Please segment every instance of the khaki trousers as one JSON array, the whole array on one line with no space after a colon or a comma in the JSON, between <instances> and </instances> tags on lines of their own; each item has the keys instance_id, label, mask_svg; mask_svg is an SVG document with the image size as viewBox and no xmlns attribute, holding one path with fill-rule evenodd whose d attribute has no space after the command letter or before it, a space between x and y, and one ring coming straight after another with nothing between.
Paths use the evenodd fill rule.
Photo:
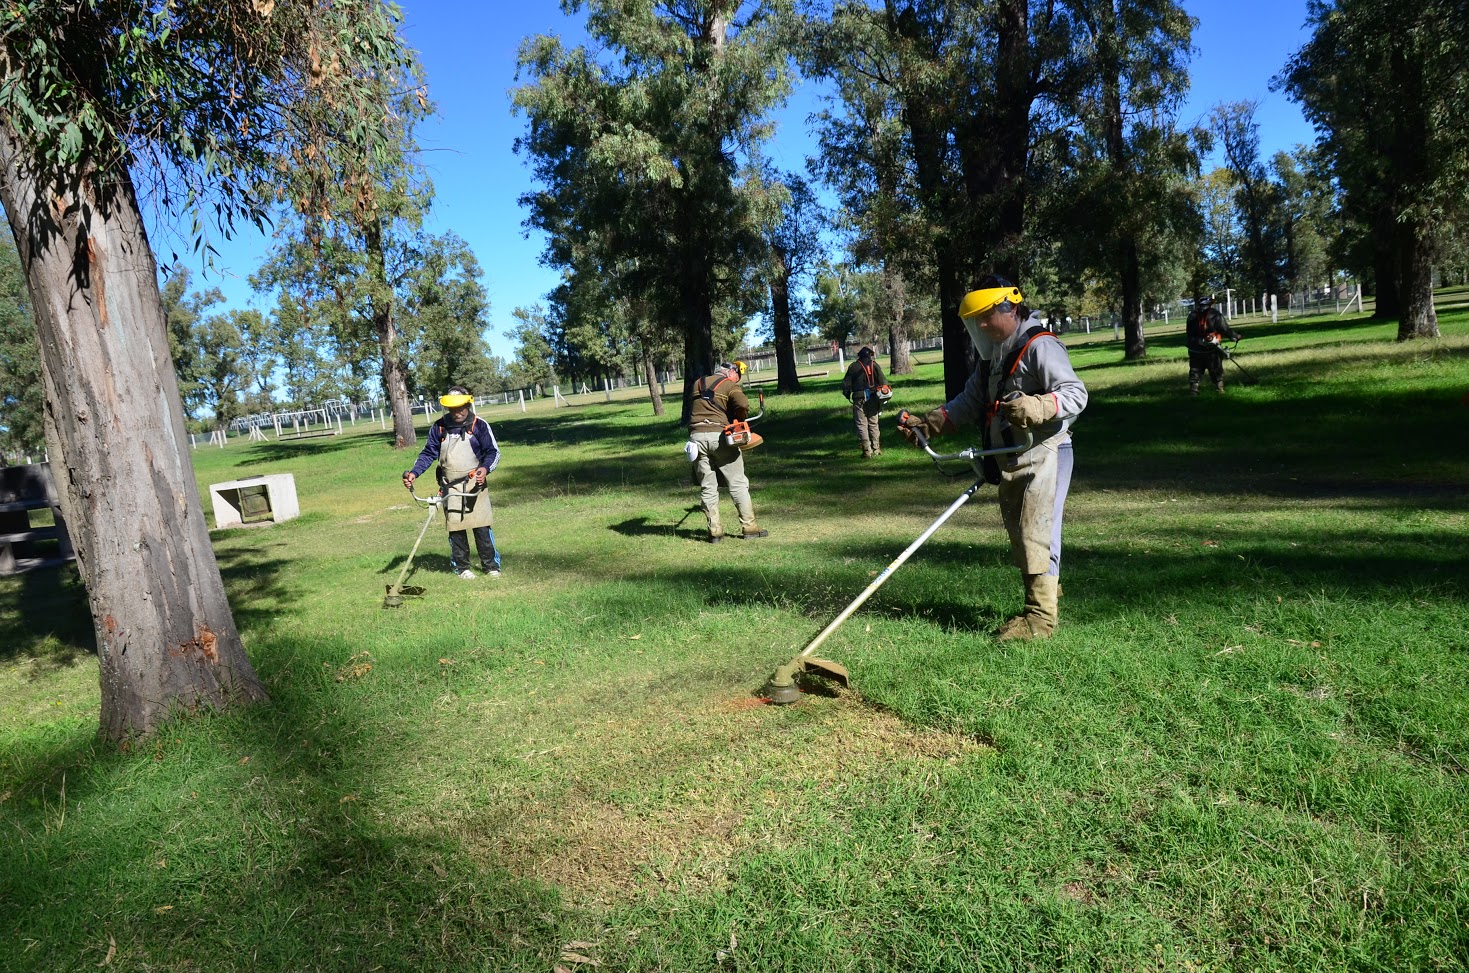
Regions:
<instances>
[{"instance_id":1,"label":"khaki trousers","mask_svg":"<svg viewBox=\"0 0 1469 973\"><path fill-rule=\"evenodd\" d=\"M880 440L879 419L882 405L875 396L865 400L861 391L854 393L852 406L854 423L858 440L862 447L864 454L875 452L880 449Z\"/></svg>"},{"instance_id":2,"label":"khaki trousers","mask_svg":"<svg viewBox=\"0 0 1469 973\"><path fill-rule=\"evenodd\" d=\"M1013 563L1026 575L1059 575L1063 511L1072 471L1072 447L1068 439L1059 444L1044 443L1020 454L1013 463L1004 462L1010 457L1001 457L1001 480L998 490L1002 518L1010 538Z\"/></svg>"},{"instance_id":3,"label":"khaki trousers","mask_svg":"<svg viewBox=\"0 0 1469 973\"><path fill-rule=\"evenodd\" d=\"M689 439L698 447L698 455L693 464L695 482L700 486L700 500L711 534L722 532L719 514L719 478L722 477L736 508L742 528L755 526L755 518L741 451L736 447L721 443L722 430L707 432L692 432Z\"/></svg>"}]
</instances>

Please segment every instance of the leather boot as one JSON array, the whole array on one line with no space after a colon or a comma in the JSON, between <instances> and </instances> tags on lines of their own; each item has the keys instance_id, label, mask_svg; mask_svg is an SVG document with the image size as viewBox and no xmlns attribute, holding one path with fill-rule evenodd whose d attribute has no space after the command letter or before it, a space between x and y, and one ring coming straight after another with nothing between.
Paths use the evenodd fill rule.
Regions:
<instances>
[{"instance_id":1,"label":"leather boot","mask_svg":"<svg viewBox=\"0 0 1469 973\"><path fill-rule=\"evenodd\" d=\"M1002 641L1017 639L1024 640L1050 638L1059 624L1058 594L1059 582L1057 575L1024 575L1026 593L1024 613L1007 621L997 633L997 640Z\"/></svg>"},{"instance_id":2,"label":"leather boot","mask_svg":"<svg viewBox=\"0 0 1469 973\"><path fill-rule=\"evenodd\" d=\"M1214 386L1217 392L1225 392L1225 387L1223 380L1219 380L1214 383Z\"/></svg>"}]
</instances>

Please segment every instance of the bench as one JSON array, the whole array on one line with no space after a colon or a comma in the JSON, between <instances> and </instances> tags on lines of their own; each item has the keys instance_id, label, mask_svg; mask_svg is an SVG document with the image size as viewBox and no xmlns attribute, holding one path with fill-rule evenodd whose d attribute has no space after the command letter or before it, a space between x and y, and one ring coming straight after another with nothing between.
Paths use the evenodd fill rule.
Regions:
<instances>
[{"instance_id":1,"label":"bench","mask_svg":"<svg viewBox=\"0 0 1469 973\"><path fill-rule=\"evenodd\" d=\"M41 568L58 566L76 558L66 529L49 463L0 468L0 576L9 576ZM30 521L31 511L47 509L52 513L54 525L32 526Z\"/></svg>"}]
</instances>

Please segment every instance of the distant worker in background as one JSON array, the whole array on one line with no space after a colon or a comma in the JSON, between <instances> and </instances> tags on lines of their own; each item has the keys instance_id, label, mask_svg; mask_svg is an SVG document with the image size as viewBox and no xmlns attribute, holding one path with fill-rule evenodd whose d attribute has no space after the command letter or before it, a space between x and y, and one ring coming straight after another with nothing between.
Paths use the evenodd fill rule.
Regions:
<instances>
[{"instance_id":1,"label":"distant worker in background","mask_svg":"<svg viewBox=\"0 0 1469 973\"><path fill-rule=\"evenodd\" d=\"M411 491L417 478L437 459L437 481L440 489L473 496L447 496L443 508L449 533L452 571L464 580L473 580L467 533L473 531L481 568L491 579L501 577L501 561L492 530L493 516L490 500L484 489L487 477L497 466L500 455L496 439L488 423L473 413L473 397L464 386L455 386L439 398L440 403L448 411L430 426L427 442L412 469L403 474L403 484Z\"/></svg>"},{"instance_id":2,"label":"distant worker in background","mask_svg":"<svg viewBox=\"0 0 1469 973\"><path fill-rule=\"evenodd\" d=\"M847 370L842 383L842 393L852 404L852 412L858 441L865 459L881 454L879 420L883 404L891 398L891 390L880 366L875 362L872 348L863 346Z\"/></svg>"},{"instance_id":3,"label":"distant worker in background","mask_svg":"<svg viewBox=\"0 0 1469 973\"><path fill-rule=\"evenodd\" d=\"M1088 404L1088 391L1071 366L1065 346L1025 304L1020 289L1005 279L991 274L963 297L959 311L979 356L978 367L958 396L923 417L910 414L900 430L909 441L917 443L915 429L932 438L966 424L980 425L984 449L1021 445L1028 434L1032 444L1022 452L996 457L997 462L984 464L987 481L998 485L1000 511L1009 536L1013 562L1022 573L1025 592L1023 613L1006 621L996 634L999 640L1049 638L1059 625L1061 535L1064 507L1074 466L1070 427Z\"/></svg>"},{"instance_id":4,"label":"distant worker in background","mask_svg":"<svg viewBox=\"0 0 1469 973\"><path fill-rule=\"evenodd\" d=\"M1221 342L1226 339L1238 342L1240 335L1231 328L1221 312L1214 306L1212 296L1196 299L1194 308L1186 318L1186 335L1189 364L1189 388L1192 395L1198 395L1202 373L1208 372L1217 391L1224 392L1223 367L1224 354Z\"/></svg>"},{"instance_id":5,"label":"distant worker in background","mask_svg":"<svg viewBox=\"0 0 1469 973\"><path fill-rule=\"evenodd\" d=\"M745 361L717 365L713 373L702 378L691 387L690 433L686 450L694 469L694 480L699 485L701 506L706 517L709 543L720 543L725 536L719 512L719 477L723 478L740 520L742 539L767 537L769 532L756 523L741 448L723 441L724 428L734 422L747 420L749 413L749 404L740 382L748 370Z\"/></svg>"}]
</instances>

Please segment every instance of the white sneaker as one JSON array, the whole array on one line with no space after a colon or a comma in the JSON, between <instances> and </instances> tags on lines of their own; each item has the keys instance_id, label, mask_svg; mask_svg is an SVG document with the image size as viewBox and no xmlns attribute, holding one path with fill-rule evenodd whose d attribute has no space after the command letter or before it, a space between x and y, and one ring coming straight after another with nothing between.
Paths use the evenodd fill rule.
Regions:
<instances>
[{"instance_id":1,"label":"white sneaker","mask_svg":"<svg viewBox=\"0 0 1469 973\"><path fill-rule=\"evenodd\" d=\"M497 579L501 577L501 571L497 569L493 569L488 572L488 577L492 579Z\"/></svg>"},{"instance_id":2,"label":"white sneaker","mask_svg":"<svg viewBox=\"0 0 1469 973\"><path fill-rule=\"evenodd\" d=\"M465 569L458 573L459 578L463 580L475 580L475 574L469 569Z\"/></svg>"}]
</instances>

